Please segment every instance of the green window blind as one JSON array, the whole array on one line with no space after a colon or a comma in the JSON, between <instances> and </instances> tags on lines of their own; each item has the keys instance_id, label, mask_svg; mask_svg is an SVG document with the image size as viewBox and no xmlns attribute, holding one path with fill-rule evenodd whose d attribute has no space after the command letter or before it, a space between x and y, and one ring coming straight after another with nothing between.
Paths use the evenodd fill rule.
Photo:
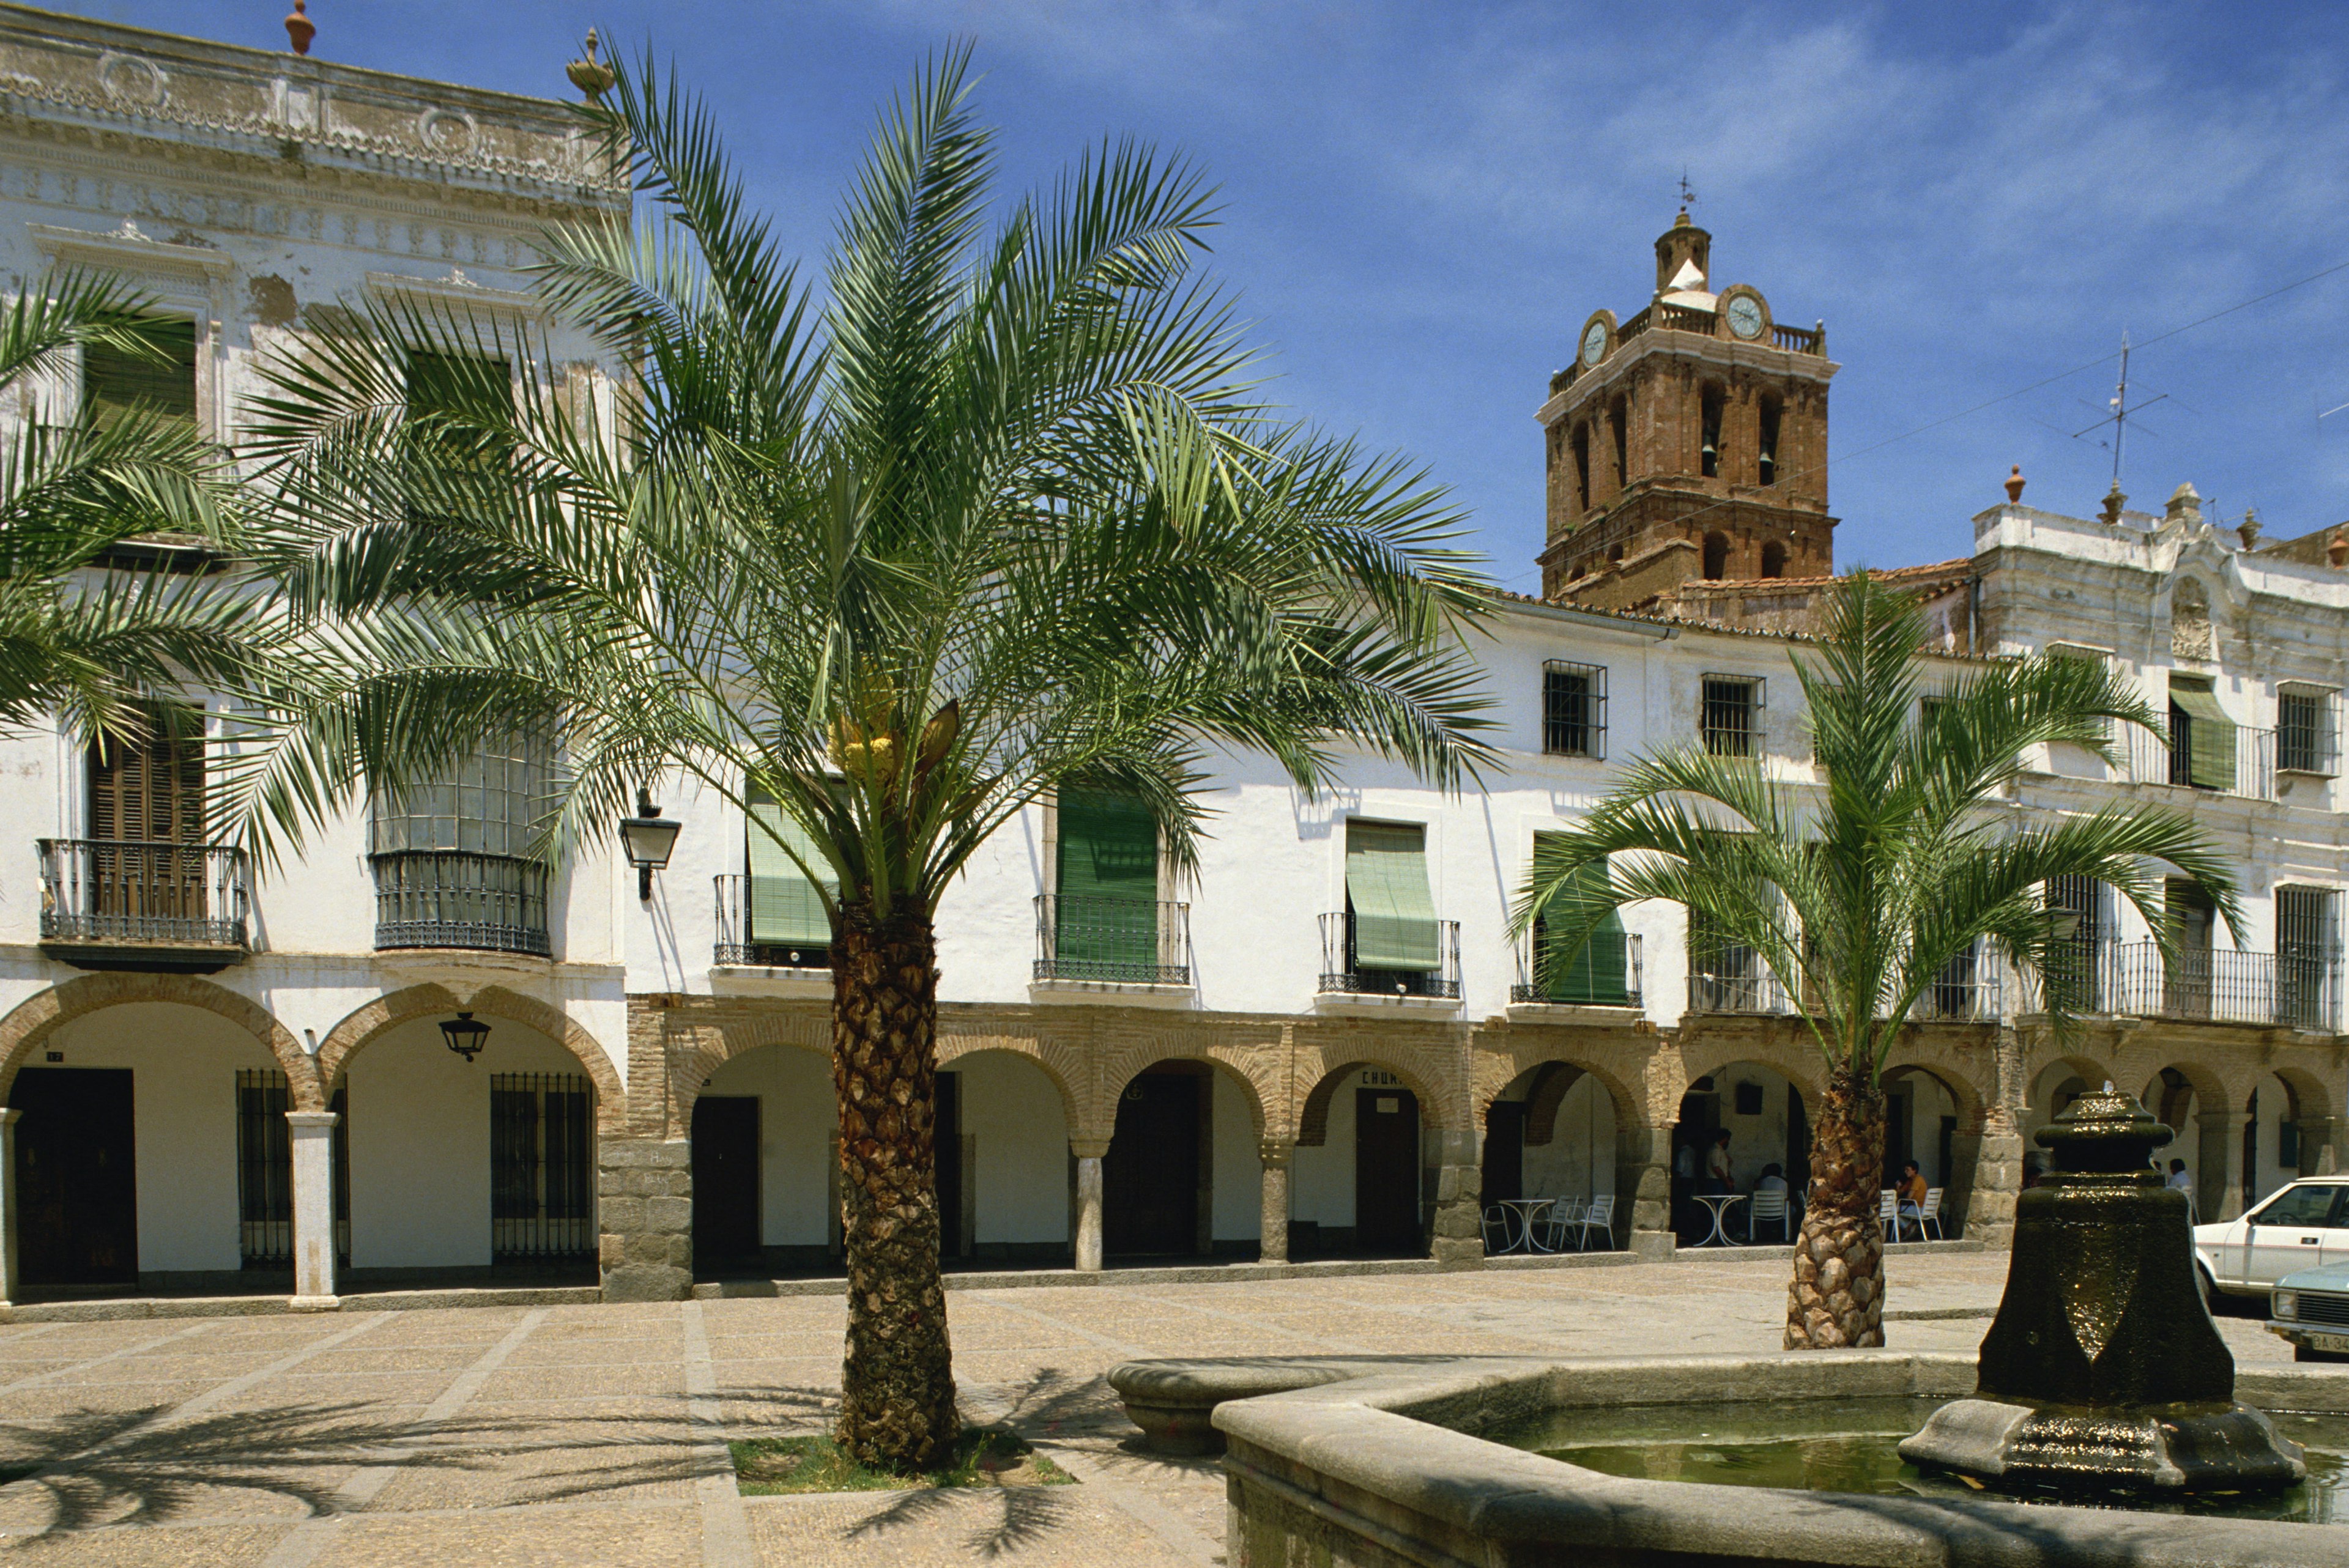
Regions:
<instances>
[{"instance_id":1,"label":"green window blind","mask_svg":"<svg viewBox=\"0 0 2349 1568\"><path fill-rule=\"evenodd\" d=\"M777 832L811 865L820 869L824 893L836 893L836 880L807 833L767 792L753 785L749 794L748 861L750 879L750 938L756 943L792 947L828 947L832 939L832 927L819 892L771 835Z\"/></svg>"},{"instance_id":2,"label":"green window blind","mask_svg":"<svg viewBox=\"0 0 2349 1568\"><path fill-rule=\"evenodd\" d=\"M1347 890L1353 917L1354 963L1358 970L1434 971L1442 966L1439 933L1425 863L1423 827L1350 821L1347 825Z\"/></svg>"},{"instance_id":3,"label":"green window blind","mask_svg":"<svg viewBox=\"0 0 2349 1568\"><path fill-rule=\"evenodd\" d=\"M1158 833L1156 820L1147 805L1130 793L1098 788L1071 788L1061 792L1058 807L1056 955L1062 975L1107 980L1150 981L1158 969L1157 896Z\"/></svg>"},{"instance_id":4,"label":"green window blind","mask_svg":"<svg viewBox=\"0 0 2349 1568\"><path fill-rule=\"evenodd\" d=\"M2189 720L2189 779L2194 787L2220 791L2232 791L2236 781L2236 737L2233 723L2220 706L2209 681L2172 676L2169 694L2171 703L2185 713Z\"/></svg>"},{"instance_id":5,"label":"green window blind","mask_svg":"<svg viewBox=\"0 0 2349 1568\"><path fill-rule=\"evenodd\" d=\"M1619 911L1609 911L1586 944L1578 949L1567 948L1566 940L1579 923L1571 909L1554 903L1555 920L1546 917L1536 932L1537 984L1547 999L1563 1003L1605 1006L1630 1005L1626 933ZM1581 886L1595 892L1605 875L1602 867L1585 867L1576 874ZM1536 834L1537 856L1542 841L1552 835Z\"/></svg>"},{"instance_id":6,"label":"green window blind","mask_svg":"<svg viewBox=\"0 0 2349 1568\"><path fill-rule=\"evenodd\" d=\"M82 350L82 394L84 405L101 423L135 407L192 424L196 415L196 339L193 321L147 323L149 344L167 357L161 362L139 357L94 343Z\"/></svg>"}]
</instances>

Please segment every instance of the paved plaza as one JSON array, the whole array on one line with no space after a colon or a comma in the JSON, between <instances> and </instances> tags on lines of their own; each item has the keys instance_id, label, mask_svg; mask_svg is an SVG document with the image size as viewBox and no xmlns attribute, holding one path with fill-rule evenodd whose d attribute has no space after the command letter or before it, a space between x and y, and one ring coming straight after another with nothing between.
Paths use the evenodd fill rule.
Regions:
<instances>
[{"instance_id":1,"label":"paved plaza","mask_svg":"<svg viewBox=\"0 0 2349 1568\"><path fill-rule=\"evenodd\" d=\"M843 1308L837 1297L19 1325L0 1329L0 1465L21 1478L0 1489L0 1546L25 1563L343 1565L508 1564L1192 1564L1221 1561L1222 1486L1216 1462L1146 1456L1102 1381L1110 1367L1137 1357L1322 1353L1605 1354L1774 1350L1785 1281L1776 1260L1739 1258L1633 1267L954 1292L949 1299L958 1373L970 1416L1007 1418L1082 1482L1061 1488L742 1499L735 1491L722 1441L815 1428L836 1394ZM1897 1347L1964 1350L1978 1342L2005 1275L2004 1253L1893 1257L1889 1335ZM2289 1349L2245 1319L2221 1321L2240 1360L2286 1361Z\"/></svg>"}]
</instances>

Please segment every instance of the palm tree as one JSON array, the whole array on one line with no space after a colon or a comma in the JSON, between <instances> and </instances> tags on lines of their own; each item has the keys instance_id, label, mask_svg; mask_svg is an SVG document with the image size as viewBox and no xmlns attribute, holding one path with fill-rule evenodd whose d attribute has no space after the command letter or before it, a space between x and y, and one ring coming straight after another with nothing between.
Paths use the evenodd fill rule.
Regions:
<instances>
[{"instance_id":1,"label":"palm tree","mask_svg":"<svg viewBox=\"0 0 2349 1568\"><path fill-rule=\"evenodd\" d=\"M2105 665L2044 655L1979 665L1940 691L1927 691L1916 655L1925 631L1917 605L1857 572L1839 586L1816 656L1795 658L1825 790L1774 779L1756 760L1682 748L1643 758L1575 830L1543 838L1516 916L1521 928L1540 915L1557 952L1575 953L1606 913L1627 901L1666 900L1687 908L1693 942L1754 954L1799 1003L1801 1023L1825 1060L1826 1088L1814 1127L1813 1170L1788 1303L1787 1348L1880 1346L1883 1288L1878 1186L1885 1141L1881 1067L1917 1001L1986 936L2041 987L2052 1026L2072 1027L2065 929L2042 891L2056 877L2090 877L2111 885L2146 917L2168 950L2161 882L2147 867L2166 861L2202 886L2234 930L2241 914L2234 884L2207 839L2177 810L2116 807L2017 829L1993 805L2037 745L2068 743L2112 761L2115 723L2160 728L2156 713Z\"/></svg>"},{"instance_id":2,"label":"palm tree","mask_svg":"<svg viewBox=\"0 0 2349 1568\"><path fill-rule=\"evenodd\" d=\"M228 540L231 492L217 453L177 409L140 401L84 397L71 417L42 407L78 356L103 355L117 367L171 367L167 327L140 292L102 273L72 272L43 280L0 310L0 393L21 410L15 432L0 443L0 732L58 717L74 733L124 738L144 732L158 715L175 715L184 680L233 677L244 652L246 621L224 577L205 572Z\"/></svg>"},{"instance_id":3,"label":"palm tree","mask_svg":"<svg viewBox=\"0 0 2349 1568\"><path fill-rule=\"evenodd\" d=\"M252 713L234 810L264 848L290 842L361 786L396 790L446 764L488 727L529 716L554 727L565 758L546 823L549 848L605 841L645 782L686 774L736 804L773 800L752 818L821 894L833 926L833 1050L850 1310L838 1440L864 1463L925 1466L957 1433L933 1174L936 912L941 894L990 835L1064 785L1114 784L1143 797L1178 861L1194 857L1204 767L1216 748L1267 752L1308 790L1328 780L1342 749L1392 757L1449 785L1486 757L1478 676L1458 636L1488 600L1442 497L1412 468L1268 418L1224 299L1194 272L1213 210L1196 174L1131 144L1102 149L989 222L990 135L972 119L960 51L923 71L883 121L844 207L823 300L812 300L744 199L704 108L647 57L586 117L657 215L648 232L585 222L547 232L535 284L549 307L635 369L617 417L538 377L546 346L491 324L387 304L280 362L253 438L281 506L274 560L303 639ZM418 404L405 371L428 348L434 396Z\"/></svg>"}]
</instances>

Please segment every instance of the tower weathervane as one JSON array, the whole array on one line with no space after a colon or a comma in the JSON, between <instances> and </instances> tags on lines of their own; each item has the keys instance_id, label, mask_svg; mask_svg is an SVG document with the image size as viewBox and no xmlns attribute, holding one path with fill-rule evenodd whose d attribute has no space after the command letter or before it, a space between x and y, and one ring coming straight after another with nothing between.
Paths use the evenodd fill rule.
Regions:
<instances>
[{"instance_id":1,"label":"tower weathervane","mask_svg":"<svg viewBox=\"0 0 2349 1568\"><path fill-rule=\"evenodd\" d=\"M1680 178L1679 184L1681 202L1683 208L1694 202L1698 198L1691 186L1685 166L1682 174Z\"/></svg>"}]
</instances>

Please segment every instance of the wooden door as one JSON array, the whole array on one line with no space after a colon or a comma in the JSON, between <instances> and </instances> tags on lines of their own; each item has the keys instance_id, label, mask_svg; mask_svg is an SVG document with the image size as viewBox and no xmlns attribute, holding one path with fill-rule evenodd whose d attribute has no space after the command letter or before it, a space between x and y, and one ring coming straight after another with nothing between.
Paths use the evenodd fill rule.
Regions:
<instances>
[{"instance_id":1,"label":"wooden door","mask_svg":"<svg viewBox=\"0 0 2349 1568\"><path fill-rule=\"evenodd\" d=\"M1481 1174L1481 1203L1486 1205L1524 1196L1522 1171L1526 1105L1521 1101L1495 1101L1488 1110Z\"/></svg>"},{"instance_id":2,"label":"wooden door","mask_svg":"<svg viewBox=\"0 0 2349 1568\"><path fill-rule=\"evenodd\" d=\"M16 1179L18 1184L19 1262L26 1285L70 1287L138 1284L137 1192L131 1070L28 1068L18 1072L9 1103L24 1114L16 1129Z\"/></svg>"},{"instance_id":3,"label":"wooden door","mask_svg":"<svg viewBox=\"0 0 2349 1568\"><path fill-rule=\"evenodd\" d=\"M1120 1100L1113 1138L1103 1164L1104 1253L1126 1255L1193 1255L1198 1244L1199 1201L1200 1079L1189 1074L1145 1072L1131 1081Z\"/></svg>"},{"instance_id":4,"label":"wooden door","mask_svg":"<svg viewBox=\"0 0 2349 1568\"><path fill-rule=\"evenodd\" d=\"M755 1096L704 1096L696 1100L691 1127L695 1266L698 1271L736 1269L761 1263L761 1215L760 1103Z\"/></svg>"},{"instance_id":5,"label":"wooden door","mask_svg":"<svg viewBox=\"0 0 2349 1568\"><path fill-rule=\"evenodd\" d=\"M935 1182L939 1219L939 1250L942 1260L961 1257L965 1251L962 1231L963 1189L959 1118L959 1079L957 1072L939 1072L936 1078L934 1129Z\"/></svg>"},{"instance_id":6,"label":"wooden door","mask_svg":"<svg viewBox=\"0 0 2349 1568\"><path fill-rule=\"evenodd\" d=\"M1419 1110L1414 1094L1400 1088L1361 1088L1356 1092L1356 1252L1366 1256L1418 1256L1424 1251L1420 1214Z\"/></svg>"}]
</instances>

